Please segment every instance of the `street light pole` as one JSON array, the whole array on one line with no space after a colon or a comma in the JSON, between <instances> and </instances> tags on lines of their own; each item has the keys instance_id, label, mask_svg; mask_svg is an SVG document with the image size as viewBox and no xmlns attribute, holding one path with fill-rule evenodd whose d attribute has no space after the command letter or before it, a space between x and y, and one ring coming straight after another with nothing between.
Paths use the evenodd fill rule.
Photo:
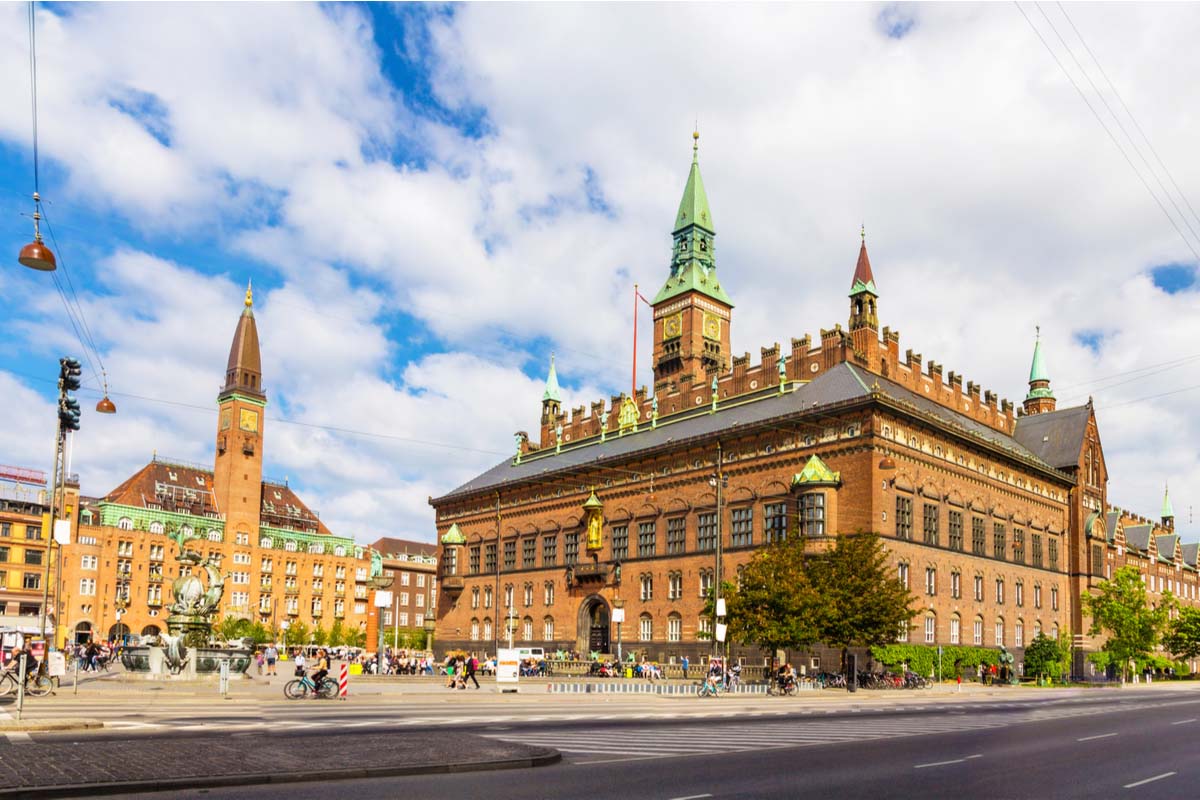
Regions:
<instances>
[{"instance_id":1,"label":"street light pole","mask_svg":"<svg viewBox=\"0 0 1200 800\"><path fill-rule=\"evenodd\" d=\"M710 479L710 484L715 487L716 505L716 536L713 601L713 648L714 656L718 656L721 649L717 634L717 628L721 620L722 586L723 492L728 479L723 473L723 453L722 444L717 442L717 469L714 477Z\"/></svg>"}]
</instances>

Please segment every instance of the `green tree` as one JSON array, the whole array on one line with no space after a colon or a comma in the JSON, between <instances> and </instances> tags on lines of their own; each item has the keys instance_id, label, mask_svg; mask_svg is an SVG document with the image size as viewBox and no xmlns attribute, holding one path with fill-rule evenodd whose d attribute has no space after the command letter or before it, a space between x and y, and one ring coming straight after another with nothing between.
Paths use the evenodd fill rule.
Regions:
<instances>
[{"instance_id":1,"label":"green tree","mask_svg":"<svg viewBox=\"0 0 1200 800\"><path fill-rule=\"evenodd\" d=\"M846 669L846 657L849 647L871 647L892 643L917 613L910 592L897 579L879 536L871 532L838 535L833 548L820 555L809 557L805 570L812 588L821 599L823 608L818 615L819 641L841 650L842 670Z\"/></svg>"},{"instance_id":2,"label":"green tree","mask_svg":"<svg viewBox=\"0 0 1200 800\"><path fill-rule=\"evenodd\" d=\"M228 641L241 638L250 635L251 623L249 620L231 615L227 615L218 623L214 627L213 632L217 638L223 641Z\"/></svg>"},{"instance_id":3,"label":"green tree","mask_svg":"<svg viewBox=\"0 0 1200 800\"><path fill-rule=\"evenodd\" d=\"M345 644L350 647L361 648L365 646L366 634L364 630L355 630L353 631L348 631L345 638Z\"/></svg>"},{"instance_id":4,"label":"green tree","mask_svg":"<svg viewBox=\"0 0 1200 800\"><path fill-rule=\"evenodd\" d=\"M290 624L285 633L284 638L285 644L289 646L296 646L308 644L310 636L310 629L306 624L298 620Z\"/></svg>"},{"instance_id":5,"label":"green tree","mask_svg":"<svg viewBox=\"0 0 1200 800\"><path fill-rule=\"evenodd\" d=\"M1157 608L1147 602L1145 585L1137 568L1128 565L1116 571L1111 580L1101 581L1097 586L1097 594L1083 593L1081 602L1084 613L1090 615L1092 620L1089 633L1093 635L1106 634L1108 638L1103 647L1104 651L1109 654L1111 663L1120 665L1123 679L1128 679L1131 666L1135 660L1146 658L1157 646L1159 637L1166 626L1170 609L1175 602L1168 592Z\"/></svg>"},{"instance_id":6,"label":"green tree","mask_svg":"<svg viewBox=\"0 0 1200 800\"><path fill-rule=\"evenodd\" d=\"M773 656L776 650L806 647L817 641L820 631L818 620L822 613L823 601L809 579L806 567L805 541L797 535L757 551L741 573L740 586L723 582L722 591L726 600L727 638L740 644L758 646ZM705 612L712 614L711 597Z\"/></svg>"},{"instance_id":7,"label":"green tree","mask_svg":"<svg viewBox=\"0 0 1200 800\"><path fill-rule=\"evenodd\" d=\"M1070 653L1069 648L1065 646L1056 638L1047 637L1044 633L1039 633L1030 644L1026 647L1023 660L1025 674L1059 679L1066 670L1069 662Z\"/></svg>"},{"instance_id":8,"label":"green tree","mask_svg":"<svg viewBox=\"0 0 1200 800\"><path fill-rule=\"evenodd\" d=\"M328 645L332 647L336 647L346 644L346 632L342 619L335 619L329 632L328 639Z\"/></svg>"},{"instance_id":9,"label":"green tree","mask_svg":"<svg viewBox=\"0 0 1200 800\"><path fill-rule=\"evenodd\" d=\"M1163 647L1179 660L1189 660L1200 658L1200 609L1185 607L1180 607L1178 617L1170 621L1163 639Z\"/></svg>"},{"instance_id":10,"label":"green tree","mask_svg":"<svg viewBox=\"0 0 1200 800\"><path fill-rule=\"evenodd\" d=\"M312 632L311 641L318 646L325 646L328 644L329 634L322 626L318 625Z\"/></svg>"}]
</instances>

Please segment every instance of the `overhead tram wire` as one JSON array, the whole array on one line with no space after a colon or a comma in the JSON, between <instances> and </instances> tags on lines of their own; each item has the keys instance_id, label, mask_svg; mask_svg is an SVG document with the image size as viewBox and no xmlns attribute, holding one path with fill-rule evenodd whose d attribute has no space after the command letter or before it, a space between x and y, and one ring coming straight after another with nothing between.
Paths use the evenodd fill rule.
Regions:
<instances>
[{"instance_id":1,"label":"overhead tram wire","mask_svg":"<svg viewBox=\"0 0 1200 800\"><path fill-rule=\"evenodd\" d=\"M1078 69L1102 103L1133 150L1141 160L1192 235L1193 239L1200 241L1200 236L1178 204L1173 196L1163 183L1122 122L1080 61L1039 2L1035 5Z\"/></svg>"},{"instance_id":2,"label":"overhead tram wire","mask_svg":"<svg viewBox=\"0 0 1200 800\"><path fill-rule=\"evenodd\" d=\"M1171 172L1161 158L1142 127L1105 71L1097 58L1076 26L1062 3L1058 1L1056 5L1073 30L1105 81L1147 146L1162 170L1196 221L1200 224L1200 217L1192 206L1186 195L1182 191Z\"/></svg>"},{"instance_id":3,"label":"overhead tram wire","mask_svg":"<svg viewBox=\"0 0 1200 800\"><path fill-rule=\"evenodd\" d=\"M1017 0L1014 0L1014 4L1042 44L1084 102L1102 128L1116 147L1181 239L1194 256L1200 262L1200 253L1184 233L1125 150L1083 91Z\"/></svg>"}]
</instances>

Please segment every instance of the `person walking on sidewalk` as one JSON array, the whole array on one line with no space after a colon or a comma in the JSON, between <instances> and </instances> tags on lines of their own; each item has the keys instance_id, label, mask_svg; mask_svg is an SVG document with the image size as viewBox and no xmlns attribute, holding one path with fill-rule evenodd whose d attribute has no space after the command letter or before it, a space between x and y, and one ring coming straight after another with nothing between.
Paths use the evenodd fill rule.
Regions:
<instances>
[{"instance_id":1,"label":"person walking on sidewalk","mask_svg":"<svg viewBox=\"0 0 1200 800\"><path fill-rule=\"evenodd\" d=\"M684 681L688 679L689 666L690 664L688 657L684 655L681 662L683 677Z\"/></svg>"},{"instance_id":2,"label":"person walking on sidewalk","mask_svg":"<svg viewBox=\"0 0 1200 800\"><path fill-rule=\"evenodd\" d=\"M278 657L278 651L274 644L269 644L266 649L264 654L266 666L266 676L272 676L276 675L276 664Z\"/></svg>"},{"instance_id":3,"label":"person walking on sidewalk","mask_svg":"<svg viewBox=\"0 0 1200 800\"><path fill-rule=\"evenodd\" d=\"M480 689L481 687L477 680L476 675L478 667L478 661L475 656L470 656L466 661L466 676L463 683L465 689L466 680L471 680L474 684L476 689Z\"/></svg>"}]
</instances>

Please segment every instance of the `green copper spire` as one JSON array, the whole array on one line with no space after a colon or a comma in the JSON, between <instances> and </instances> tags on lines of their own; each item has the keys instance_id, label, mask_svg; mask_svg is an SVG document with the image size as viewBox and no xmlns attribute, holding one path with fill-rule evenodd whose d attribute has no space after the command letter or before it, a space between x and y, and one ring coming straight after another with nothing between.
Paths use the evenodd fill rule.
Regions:
<instances>
[{"instance_id":1,"label":"green copper spire","mask_svg":"<svg viewBox=\"0 0 1200 800\"><path fill-rule=\"evenodd\" d=\"M442 545L461 545L466 543L466 539L455 522L446 533L441 538Z\"/></svg>"},{"instance_id":2,"label":"green copper spire","mask_svg":"<svg viewBox=\"0 0 1200 800\"><path fill-rule=\"evenodd\" d=\"M1040 345L1040 326L1038 326L1035 346L1029 378L1030 390L1026 398L1027 400L1037 398L1054 398L1049 385L1050 379L1044 361Z\"/></svg>"},{"instance_id":3,"label":"green copper spire","mask_svg":"<svg viewBox=\"0 0 1200 800\"><path fill-rule=\"evenodd\" d=\"M673 249L670 276L652 303L656 304L691 291L697 291L732 308L733 304L720 285L715 272L714 239L715 231L707 196L698 165L698 132L694 132L693 160L672 233Z\"/></svg>"},{"instance_id":4,"label":"green copper spire","mask_svg":"<svg viewBox=\"0 0 1200 800\"><path fill-rule=\"evenodd\" d=\"M543 402L552 401L561 404L562 400L561 393L557 377L554 358L552 353L551 358L549 371L543 396Z\"/></svg>"},{"instance_id":5,"label":"green copper spire","mask_svg":"<svg viewBox=\"0 0 1200 800\"><path fill-rule=\"evenodd\" d=\"M1169 496L1169 487L1164 486L1164 496L1162 505L1161 516L1163 520L1169 519L1173 519L1175 515L1173 510L1173 506Z\"/></svg>"}]
</instances>

